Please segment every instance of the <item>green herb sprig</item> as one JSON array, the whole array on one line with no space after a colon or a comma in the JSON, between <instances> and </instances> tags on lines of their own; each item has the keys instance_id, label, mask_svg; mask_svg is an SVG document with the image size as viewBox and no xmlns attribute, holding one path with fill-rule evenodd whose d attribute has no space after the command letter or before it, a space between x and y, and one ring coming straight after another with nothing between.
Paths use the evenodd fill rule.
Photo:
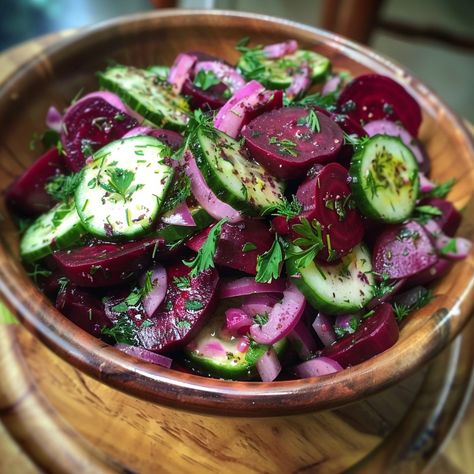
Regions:
<instances>
[{"instance_id":1,"label":"green herb sprig","mask_svg":"<svg viewBox=\"0 0 474 474\"><path fill-rule=\"evenodd\" d=\"M279 278L280 273L283 262L283 252L282 247L277 235L275 235L275 239L270 249L266 252L257 256L257 273L255 278L256 282L269 283L274 279Z\"/></svg>"},{"instance_id":2,"label":"green herb sprig","mask_svg":"<svg viewBox=\"0 0 474 474\"><path fill-rule=\"evenodd\" d=\"M73 196L75 191L79 185L83 177L83 171L78 171L80 172L70 175L58 175L54 177L46 183L45 188L46 192L51 196L57 201L61 202L66 200Z\"/></svg>"}]
</instances>

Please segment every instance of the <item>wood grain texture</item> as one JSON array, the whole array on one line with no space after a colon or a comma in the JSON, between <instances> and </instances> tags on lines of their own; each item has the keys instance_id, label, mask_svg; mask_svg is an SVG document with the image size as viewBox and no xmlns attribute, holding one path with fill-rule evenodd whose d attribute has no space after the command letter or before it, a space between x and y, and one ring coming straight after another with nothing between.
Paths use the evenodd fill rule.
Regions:
<instances>
[{"instance_id":1,"label":"wood grain texture","mask_svg":"<svg viewBox=\"0 0 474 474\"><path fill-rule=\"evenodd\" d=\"M458 207L463 208L470 200L474 186L473 145L463 125L433 94L401 68L365 49L309 27L298 27L288 22L230 14L166 12L137 16L111 22L43 50L32 62L18 68L12 78L6 81L0 96L0 164L0 182L4 187L11 181L12 175L35 158L28 146L31 134L42 130L45 112L51 103L63 108L82 86L88 91L97 86L93 72L106 66L107 59L143 66L155 63L171 63L176 54L191 47L220 55L231 61L236 59L235 42L244 35L251 36L255 42L271 42L290 37L296 38L303 47L314 48L331 58L336 69L348 69L354 74L374 70L396 76L418 100L425 111L421 137L433 159L433 178L443 180L453 176L459 180L450 197ZM435 288L438 297L433 303L417 313L402 328L400 340L394 348L359 366L316 380L301 380L266 384L209 380L141 363L84 333L58 313L28 280L17 256L17 234L11 221L7 219L2 225L0 253L0 291L25 325L60 355L89 374L111 385L143 398L174 406L209 412L262 415L279 414L332 407L356 400L382 389L412 373L443 348L466 324L473 305L474 279L474 256L459 263ZM472 229L464 229L464 235L473 236ZM467 216L473 216L473 207L468 207Z\"/></svg>"}]
</instances>

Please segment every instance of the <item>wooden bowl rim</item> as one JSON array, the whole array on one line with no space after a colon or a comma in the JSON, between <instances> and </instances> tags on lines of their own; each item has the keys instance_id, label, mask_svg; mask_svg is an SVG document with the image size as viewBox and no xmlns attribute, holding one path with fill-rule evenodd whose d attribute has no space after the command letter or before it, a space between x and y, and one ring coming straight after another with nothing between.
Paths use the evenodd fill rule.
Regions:
<instances>
[{"instance_id":1,"label":"wooden bowl rim","mask_svg":"<svg viewBox=\"0 0 474 474\"><path fill-rule=\"evenodd\" d=\"M408 376L440 352L442 348L460 332L469 319L474 306L474 265L470 268L468 284L460 296L449 300L451 309L439 308L434 312L432 306L425 308L426 320L416 331L398 342L395 350L390 350L361 364L338 373L318 378L265 383L261 382L239 382L210 379L163 368L140 361L85 333L78 338L74 337L77 327L58 312L50 302L36 289L39 299L35 306L19 299L15 294L19 279L30 287L35 287L24 275L18 275L10 260L0 271L0 293L25 326L42 340L49 348L81 370L115 388L147 400L185 409L221 415L254 416L282 415L337 407L377 392ZM105 35L118 26L137 21L144 27L171 17L194 17L223 16L237 20L255 20L309 33L315 41L322 41L365 66L379 65L404 82L407 88L425 97L433 109L424 111L433 114L434 110L443 111L447 118L460 132L473 158L474 144L471 135L460 118L426 86L404 68L369 49L339 36L317 28L270 16L222 10L163 10L116 18L82 30L78 34L45 48L44 52L54 62L66 50L75 46L81 51L80 42L95 35ZM0 92L0 98L12 91L18 81L29 73L41 59L36 58L21 67L6 80ZM1 233L0 253L6 260L10 259ZM413 357L411 343L417 337L417 354Z\"/></svg>"}]
</instances>

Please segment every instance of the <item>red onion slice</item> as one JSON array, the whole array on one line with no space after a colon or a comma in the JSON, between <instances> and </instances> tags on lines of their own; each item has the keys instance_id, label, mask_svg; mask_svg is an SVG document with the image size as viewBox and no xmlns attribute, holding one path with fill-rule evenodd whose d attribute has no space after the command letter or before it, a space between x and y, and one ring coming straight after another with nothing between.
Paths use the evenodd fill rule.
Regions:
<instances>
[{"instance_id":1,"label":"red onion slice","mask_svg":"<svg viewBox=\"0 0 474 474\"><path fill-rule=\"evenodd\" d=\"M196 56L191 55L184 53L180 53L176 58L169 72L168 77L168 82L172 85L172 89L176 94L180 93L185 80L189 78L190 72L194 65L197 60Z\"/></svg>"},{"instance_id":2,"label":"red onion slice","mask_svg":"<svg viewBox=\"0 0 474 474\"><path fill-rule=\"evenodd\" d=\"M257 361L256 366L261 379L264 382L270 382L276 379L282 368L277 355L273 348L271 348Z\"/></svg>"},{"instance_id":3,"label":"red onion slice","mask_svg":"<svg viewBox=\"0 0 474 474\"><path fill-rule=\"evenodd\" d=\"M280 279L274 280L270 283L257 283L253 277L244 277L239 279L230 281L222 284L220 292L220 298L229 298L261 293L283 293L286 287L286 283L284 279Z\"/></svg>"},{"instance_id":4,"label":"red onion slice","mask_svg":"<svg viewBox=\"0 0 474 474\"><path fill-rule=\"evenodd\" d=\"M82 97L71 105L67 110L66 114L72 111L76 107L84 101L93 98L99 98L107 102L112 106L124 113L128 113L128 109L119 96L111 92L107 91L94 91Z\"/></svg>"},{"instance_id":5,"label":"red onion slice","mask_svg":"<svg viewBox=\"0 0 474 474\"><path fill-rule=\"evenodd\" d=\"M280 340L292 331L300 319L305 307L306 301L304 296L291 282L288 287L284 292L282 301L278 303L274 306L269 314L268 322L261 326L257 324L253 324L250 329L250 334L256 342L270 345Z\"/></svg>"},{"instance_id":6,"label":"red onion slice","mask_svg":"<svg viewBox=\"0 0 474 474\"><path fill-rule=\"evenodd\" d=\"M310 357L315 353L317 349L317 345L315 340L310 331L303 320L300 320L293 330L293 331L288 334L288 338L301 360L306 360Z\"/></svg>"},{"instance_id":7,"label":"red onion slice","mask_svg":"<svg viewBox=\"0 0 474 474\"><path fill-rule=\"evenodd\" d=\"M161 216L161 222L171 225L176 225L181 226L192 227L197 226L194 219L186 202L184 201L179 204L173 209Z\"/></svg>"},{"instance_id":8,"label":"red onion slice","mask_svg":"<svg viewBox=\"0 0 474 474\"><path fill-rule=\"evenodd\" d=\"M342 82L342 78L338 75L333 75L326 81L321 91L321 96L326 96L331 94L337 92Z\"/></svg>"},{"instance_id":9,"label":"red onion slice","mask_svg":"<svg viewBox=\"0 0 474 474\"><path fill-rule=\"evenodd\" d=\"M165 268L159 264L156 264L151 270L151 274L152 290L143 297L142 303L148 317L152 317L165 298L167 287L167 274ZM144 276L141 281L142 287L144 283Z\"/></svg>"},{"instance_id":10,"label":"red onion slice","mask_svg":"<svg viewBox=\"0 0 474 474\"><path fill-rule=\"evenodd\" d=\"M320 377L318 376L326 375L337 372L343 370L342 366L336 361L327 357L318 357L302 363L296 366L295 369L296 374L301 378Z\"/></svg>"},{"instance_id":11,"label":"red onion slice","mask_svg":"<svg viewBox=\"0 0 474 474\"><path fill-rule=\"evenodd\" d=\"M265 57L271 59L277 59L290 54L294 53L298 48L298 42L295 40L288 40L284 42L277 43L265 46L263 50Z\"/></svg>"},{"instance_id":12,"label":"red onion slice","mask_svg":"<svg viewBox=\"0 0 474 474\"><path fill-rule=\"evenodd\" d=\"M120 343L113 346L121 351L125 353L136 357L144 361L164 367L169 368L171 367L173 360L170 358L147 350L141 347L132 346L124 343Z\"/></svg>"},{"instance_id":13,"label":"red onion slice","mask_svg":"<svg viewBox=\"0 0 474 474\"><path fill-rule=\"evenodd\" d=\"M432 219L430 219L422 226L428 231L438 253L441 256L451 260L461 260L465 258L469 255L473 243L467 239L460 237L450 237L443 233L437 222Z\"/></svg>"},{"instance_id":14,"label":"red onion slice","mask_svg":"<svg viewBox=\"0 0 474 474\"><path fill-rule=\"evenodd\" d=\"M420 184L420 190L422 193L426 193L430 191L436 187L436 185L430 180L426 177L424 173L420 172L419 174Z\"/></svg>"},{"instance_id":15,"label":"red onion slice","mask_svg":"<svg viewBox=\"0 0 474 474\"><path fill-rule=\"evenodd\" d=\"M62 116L61 114L56 107L52 106L50 106L47 113L46 122L47 127L59 133L61 132L62 123Z\"/></svg>"},{"instance_id":16,"label":"red onion slice","mask_svg":"<svg viewBox=\"0 0 474 474\"><path fill-rule=\"evenodd\" d=\"M287 97L291 99L297 97L309 88L311 84L311 72L309 67L305 64L300 67L298 72L293 76L291 85L286 89L286 93Z\"/></svg>"},{"instance_id":17,"label":"red onion slice","mask_svg":"<svg viewBox=\"0 0 474 474\"><path fill-rule=\"evenodd\" d=\"M241 221L242 217L240 213L229 205L218 199L217 197L208 186L201 173L192 154L188 151L185 158L186 162L185 171L191 182L191 189L194 196L198 202L214 219L219 220L226 217L230 223L235 223Z\"/></svg>"},{"instance_id":18,"label":"red onion slice","mask_svg":"<svg viewBox=\"0 0 474 474\"><path fill-rule=\"evenodd\" d=\"M127 138L137 136L143 136L150 135L154 129L151 127L142 126L138 126L138 127L133 128L126 133L122 138Z\"/></svg>"},{"instance_id":19,"label":"red onion slice","mask_svg":"<svg viewBox=\"0 0 474 474\"><path fill-rule=\"evenodd\" d=\"M212 71L219 80L227 86L232 93L234 93L238 90L242 88L246 83L246 82L242 75L237 72L236 69L224 63L217 61L202 61L195 64L194 71L196 75L200 70L207 71Z\"/></svg>"},{"instance_id":20,"label":"red onion slice","mask_svg":"<svg viewBox=\"0 0 474 474\"><path fill-rule=\"evenodd\" d=\"M333 344L336 340L336 336L333 328L332 321L330 317L322 313L318 313L312 325L318 337L324 345L327 347Z\"/></svg>"},{"instance_id":21,"label":"red onion slice","mask_svg":"<svg viewBox=\"0 0 474 474\"><path fill-rule=\"evenodd\" d=\"M235 335L239 335L246 334L248 330L253 323L253 320L244 310L237 308L230 308L225 311L226 321L225 328L231 333Z\"/></svg>"},{"instance_id":22,"label":"red onion slice","mask_svg":"<svg viewBox=\"0 0 474 474\"><path fill-rule=\"evenodd\" d=\"M249 316L253 317L259 314L270 313L273 307L277 302L278 304L279 299L272 295L263 293L264 294L253 294L245 298L243 303L241 307Z\"/></svg>"}]
</instances>

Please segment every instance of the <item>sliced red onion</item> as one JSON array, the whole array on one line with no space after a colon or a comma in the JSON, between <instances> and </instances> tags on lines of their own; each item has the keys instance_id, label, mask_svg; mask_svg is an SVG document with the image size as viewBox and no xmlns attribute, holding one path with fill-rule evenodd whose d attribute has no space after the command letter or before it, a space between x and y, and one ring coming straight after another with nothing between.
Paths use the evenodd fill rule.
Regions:
<instances>
[{"instance_id":1,"label":"sliced red onion","mask_svg":"<svg viewBox=\"0 0 474 474\"><path fill-rule=\"evenodd\" d=\"M293 330L293 331L288 334L288 338L296 351L301 360L306 360L317 351L317 344L315 340L310 331L306 325L303 320L300 320Z\"/></svg>"},{"instance_id":2,"label":"sliced red onion","mask_svg":"<svg viewBox=\"0 0 474 474\"><path fill-rule=\"evenodd\" d=\"M238 308L230 308L225 311L226 321L225 327L229 332L233 334L238 335L247 334L248 330L253 323L253 319L242 309Z\"/></svg>"},{"instance_id":3,"label":"sliced red onion","mask_svg":"<svg viewBox=\"0 0 474 474\"><path fill-rule=\"evenodd\" d=\"M154 129L152 127L141 126L133 128L126 133L122 138L127 138L135 136L143 136L150 135Z\"/></svg>"},{"instance_id":4,"label":"sliced red onion","mask_svg":"<svg viewBox=\"0 0 474 474\"><path fill-rule=\"evenodd\" d=\"M114 347L121 351L125 353L136 357L144 361L154 364L169 368L171 367L173 360L170 358L163 355L152 352L140 347L133 346L121 343L114 345Z\"/></svg>"},{"instance_id":5,"label":"sliced red onion","mask_svg":"<svg viewBox=\"0 0 474 474\"><path fill-rule=\"evenodd\" d=\"M291 85L286 89L286 94L290 99L298 96L304 92L310 87L311 83L311 72L309 66L305 64L300 66L297 73L293 76Z\"/></svg>"},{"instance_id":6,"label":"sliced red onion","mask_svg":"<svg viewBox=\"0 0 474 474\"><path fill-rule=\"evenodd\" d=\"M277 355L273 348L270 348L256 363L257 370L259 374L262 381L266 382L270 382L276 379L282 368Z\"/></svg>"},{"instance_id":7,"label":"sliced red onion","mask_svg":"<svg viewBox=\"0 0 474 474\"><path fill-rule=\"evenodd\" d=\"M397 294L404 285L406 281L406 279L401 279L399 280L390 282L393 284L393 285L391 290L386 292L386 293L379 297L374 297L367 305L367 309L371 310L379 304L388 300L394 295Z\"/></svg>"},{"instance_id":8,"label":"sliced red onion","mask_svg":"<svg viewBox=\"0 0 474 474\"><path fill-rule=\"evenodd\" d=\"M261 293L283 293L286 287L286 283L284 279L280 279L274 280L270 283L257 283L253 277L244 277L227 282L221 285L220 296L222 298L229 298Z\"/></svg>"},{"instance_id":9,"label":"sliced red onion","mask_svg":"<svg viewBox=\"0 0 474 474\"><path fill-rule=\"evenodd\" d=\"M298 48L298 42L295 40L286 40L288 41L273 44L265 46L263 50L265 57L272 59L277 59L290 54L294 53Z\"/></svg>"},{"instance_id":10,"label":"sliced red onion","mask_svg":"<svg viewBox=\"0 0 474 474\"><path fill-rule=\"evenodd\" d=\"M219 80L227 86L232 93L234 93L245 85L246 81L242 75L238 73L236 69L224 63L217 61L201 61L196 63L194 69L195 75L201 70L208 72L208 71L212 71Z\"/></svg>"},{"instance_id":11,"label":"sliced red onion","mask_svg":"<svg viewBox=\"0 0 474 474\"><path fill-rule=\"evenodd\" d=\"M436 185L430 180L426 177L424 173L420 172L419 174L420 184L420 191L424 193L426 193L430 191L436 187Z\"/></svg>"},{"instance_id":12,"label":"sliced red onion","mask_svg":"<svg viewBox=\"0 0 474 474\"><path fill-rule=\"evenodd\" d=\"M259 314L270 314L272 309L279 300L280 299L273 295L262 293L264 294L255 294L247 296L244 300L241 307L249 316L253 317Z\"/></svg>"},{"instance_id":13,"label":"sliced red onion","mask_svg":"<svg viewBox=\"0 0 474 474\"><path fill-rule=\"evenodd\" d=\"M365 125L364 129L367 133L369 137L371 137L377 134L383 134L396 137L399 137L406 146L411 149L418 163L421 164L425 161L421 149L415 144L416 142L409 132L396 123L385 119L371 121Z\"/></svg>"},{"instance_id":14,"label":"sliced red onion","mask_svg":"<svg viewBox=\"0 0 474 474\"><path fill-rule=\"evenodd\" d=\"M322 313L318 313L312 325L317 335L323 344L327 347L333 344L336 340L336 336L332 325L333 321L330 317Z\"/></svg>"},{"instance_id":15,"label":"sliced red onion","mask_svg":"<svg viewBox=\"0 0 474 474\"><path fill-rule=\"evenodd\" d=\"M430 219L422 226L427 230L431 237L437 251L441 256L451 260L461 260L467 257L472 247L472 242L467 239L460 237L450 237L443 233L437 222L432 219ZM441 269L444 270L444 265Z\"/></svg>"},{"instance_id":16,"label":"sliced red onion","mask_svg":"<svg viewBox=\"0 0 474 474\"><path fill-rule=\"evenodd\" d=\"M309 360L298 365L295 368L296 375L302 378L318 377L323 375L327 375L333 373L343 370L342 366L336 361L327 357L319 357Z\"/></svg>"},{"instance_id":17,"label":"sliced red onion","mask_svg":"<svg viewBox=\"0 0 474 474\"><path fill-rule=\"evenodd\" d=\"M185 171L190 179L192 192L195 198L205 211L210 215L217 220L224 218L227 218L230 223L235 223L241 221L242 217L240 213L229 205L218 199L217 197L208 186L201 173L192 154L188 151L185 158L186 162Z\"/></svg>"},{"instance_id":18,"label":"sliced red onion","mask_svg":"<svg viewBox=\"0 0 474 474\"><path fill-rule=\"evenodd\" d=\"M142 303L148 317L152 317L165 298L167 287L167 275L166 270L161 264L156 264L151 270L151 274L152 290L143 297ZM144 284L144 276L141 281L142 287Z\"/></svg>"},{"instance_id":19,"label":"sliced red onion","mask_svg":"<svg viewBox=\"0 0 474 474\"><path fill-rule=\"evenodd\" d=\"M291 282L284 292L282 300L274 306L269 314L268 322L261 326L258 324L253 324L250 329L250 334L256 342L270 345L280 340L292 331L300 319L305 307L306 301L304 296Z\"/></svg>"},{"instance_id":20,"label":"sliced red onion","mask_svg":"<svg viewBox=\"0 0 474 474\"><path fill-rule=\"evenodd\" d=\"M47 127L59 133L61 132L62 122L62 116L61 114L56 107L52 106L50 106L47 113L46 122Z\"/></svg>"},{"instance_id":21,"label":"sliced red onion","mask_svg":"<svg viewBox=\"0 0 474 474\"><path fill-rule=\"evenodd\" d=\"M176 225L181 226L192 227L196 226L196 223L185 200L179 204L173 209L161 216L161 222L171 225Z\"/></svg>"},{"instance_id":22,"label":"sliced red onion","mask_svg":"<svg viewBox=\"0 0 474 474\"><path fill-rule=\"evenodd\" d=\"M265 89L259 82L252 80L240 89L223 105L214 118L214 127L217 129L222 131L232 137L236 138L244 122L245 114L247 108L254 108L259 102L260 104L259 94L263 93Z\"/></svg>"},{"instance_id":23,"label":"sliced red onion","mask_svg":"<svg viewBox=\"0 0 474 474\"><path fill-rule=\"evenodd\" d=\"M196 56L191 55L184 53L180 53L176 58L169 72L168 77L168 82L172 85L172 89L176 94L180 93L185 80L189 78L190 72L194 65L197 60Z\"/></svg>"},{"instance_id":24,"label":"sliced red onion","mask_svg":"<svg viewBox=\"0 0 474 474\"><path fill-rule=\"evenodd\" d=\"M340 75L333 75L326 81L321 91L321 95L324 96L329 95L338 91L338 90L341 85L342 79Z\"/></svg>"}]
</instances>

